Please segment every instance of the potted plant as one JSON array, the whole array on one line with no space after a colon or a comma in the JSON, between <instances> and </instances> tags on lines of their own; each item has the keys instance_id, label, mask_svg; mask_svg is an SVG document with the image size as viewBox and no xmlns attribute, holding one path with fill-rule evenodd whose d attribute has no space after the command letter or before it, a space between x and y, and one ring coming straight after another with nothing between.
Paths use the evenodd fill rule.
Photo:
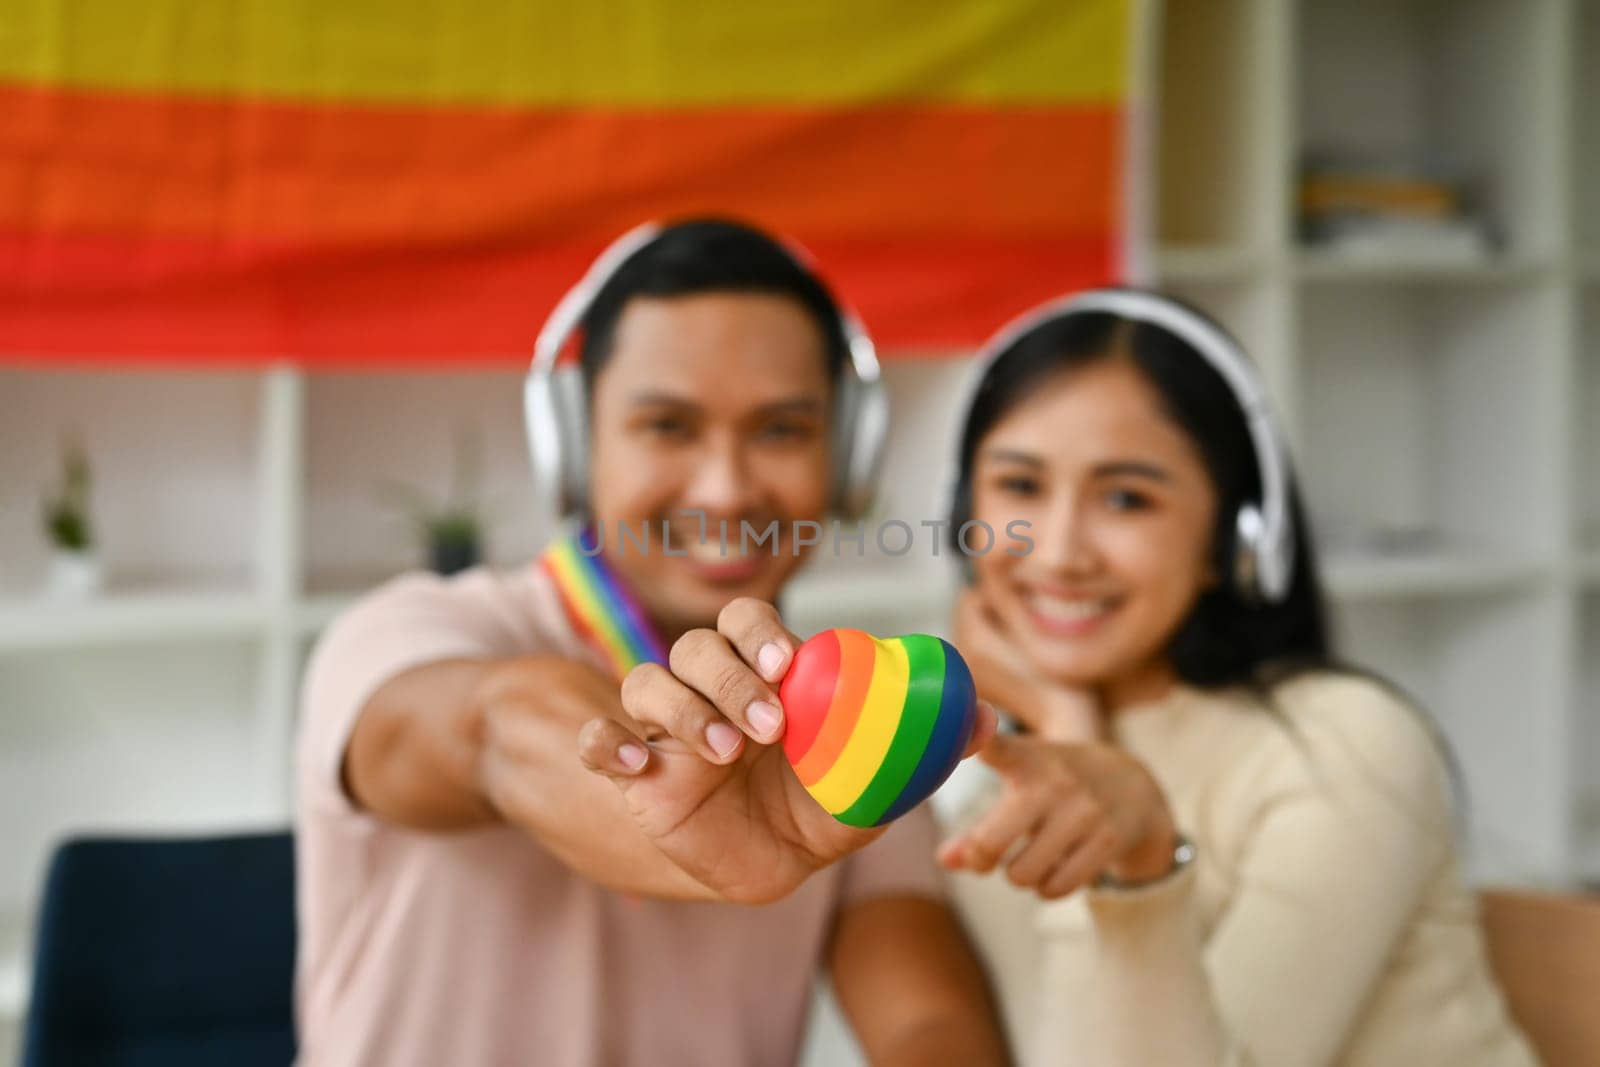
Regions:
<instances>
[{"instance_id":1,"label":"potted plant","mask_svg":"<svg viewBox=\"0 0 1600 1067\"><path fill-rule=\"evenodd\" d=\"M45 493L42 511L45 532L53 550L46 588L51 595L65 599L84 599L98 592L103 583L103 567L95 545L89 511L91 473L89 460L80 442L72 440L63 444L61 479L54 491Z\"/></svg>"},{"instance_id":2,"label":"potted plant","mask_svg":"<svg viewBox=\"0 0 1600 1067\"><path fill-rule=\"evenodd\" d=\"M444 511L424 518L422 523L427 546L429 568L442 575L450 575L480 563L482 553L482 528L477 515L464 512Z\"/></svg>"},{"instance_id":3,"label":"potted plant","mask_svg":"<svg viewBox=\"0 0 1600 1067\"><path fill-rule=\"evenodd\" d=\"M483 556L486 523L481 513L480 489L482 461L482 439L477 432L465 428L458 430L455 440L453 468L449 492L442 502L437 502L422 489L400 482L388 482L381 488L388 501L404 512L423 547L428 567L440 575L449 575L476 565Z\"/></svg>"}]
</instances>

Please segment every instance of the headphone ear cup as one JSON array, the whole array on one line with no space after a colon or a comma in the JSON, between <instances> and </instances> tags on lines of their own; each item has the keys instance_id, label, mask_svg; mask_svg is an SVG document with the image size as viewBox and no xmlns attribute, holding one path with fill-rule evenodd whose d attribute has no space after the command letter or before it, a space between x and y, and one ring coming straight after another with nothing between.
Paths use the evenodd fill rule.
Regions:
<instances>
[{"instance_id":1,"label":"headphone ear cup","mask_svg":"<svg viewBox=\"0 0 1600 1067\"><path fill-rule=\"evenodd\" d=\"M943 516L948 519L948 528L957 540L957 555L964 585L976 584L976 569L972 557L960 549L958 532L963 524L970 520L972 515L971 487L969 478L963 478L958 475L947 489L947 505L943 510Z\"/></svg>"},{"instance_id":2,"label":"headphone ear cup","mask_svg":"<svg viewBox=\"0 0 1600 1067\"><path fill-rule=\"evenodd\" d=\"M549 376L532 372L524 381L524 422L535 497L536 515L554 522L562 513L562 439L557 398Z\"/></svg>"},{"instance_id":3,"label":"headphone ear cup","mask_svg":"<svg viewBox=\"0 0 1600 1067\"><path fill-rule=\"evenodd\" d=\"M1245 504L1240 509L1235 522L1232 568L1232 577L1237 594L1248 603L1258 603L1264 599L1262 564L1263 538L1265 531L1264 518L1255 504Z\"/></svg>"},{"instance_id":4,"label":"headphone ear cup","mask_svg":"<svg viewBox=\"0 0 1600 1067\"><path fill-rule=\"evenodd\" d=\"M887 393L880 381L864 381L848 370L837 382L833 432L832 506L835 512L846 518L861 518L871 507L883 459L889 417Z\"/></svg>"},{"instance_id":5,"label":"headphone ear cup","mask_svg":"<svg viewBox=\"0 0 1600 1067\"><path fill-rule=\"evenodd\" d=\"M559 515L563 518L582 512L587 509L588 433L588 406L581 370L575 366L565 366L554 371L550 377L553 419L560 443L558 462L554 465L558 479Z\"/></svg>"},{"instance_id":6,"label":"headphone ear cup","mask_svg":"<svg viewBox=\"0 0 1600 1067\"><path fill-rule=\"evenodd\" d=\"M856 421L859 413L860 381L847 371L836 380L831 430L830 506L840 514L851 518L848 510L853 454L856 444Z\"/></svg>"}]
</instances>

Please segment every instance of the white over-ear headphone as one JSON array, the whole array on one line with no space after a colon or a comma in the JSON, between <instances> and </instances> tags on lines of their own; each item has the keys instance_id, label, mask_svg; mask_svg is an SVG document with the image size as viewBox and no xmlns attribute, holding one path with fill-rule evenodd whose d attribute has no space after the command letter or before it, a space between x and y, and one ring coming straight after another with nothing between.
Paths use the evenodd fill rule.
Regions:
<instances>
[{"instance_id":1,"label":"white over-ear headphone","mask_svg":"<svg viewBox=\"0 0 1600 1067\"><path fill-rule=\"evenodd\" d=\"M1194 348L1227 383L1242 409L1260 474L1261 501L1242 504L1235 519L1236 536L1232 579L1242 597L1276 603L1287 597L1293 573L1294 541L1290 511L1287 458L1257 372L1237 342L1213 323L1178 303L1155 294L1133 290L1092 290L1054 300L1025 313L1005 326L980 351L976 361L979 389L997 358L1028 333L1050 322L1079 313L1109 313L1130 321L1159 326Z\"/></svg>"},{"instance_id":2,"label":"white over-ear headphone","mask_svg":"<svg viewBox=\"0 0 1600 1067\"><path fill-rule=\"evenodd\" d=\"M579 282L563 296L540 331L524 388L525 428L541 513L563 518L581 513L587 502L588 456L588 404L580 369L575 365L557 367L558 359L604 286L632 257L671 229L649 222L625 233L602 252ZM835 384L836 401L832 426L833 468L830 500L833 510L847 518L859 517L869 508L881 466L889 422L889 408L875 347L856 315L841 306L840 315L849 360ZM782 247L802 270L813 274L810 257L791 243Z\"/></svg>"}]
</instances>

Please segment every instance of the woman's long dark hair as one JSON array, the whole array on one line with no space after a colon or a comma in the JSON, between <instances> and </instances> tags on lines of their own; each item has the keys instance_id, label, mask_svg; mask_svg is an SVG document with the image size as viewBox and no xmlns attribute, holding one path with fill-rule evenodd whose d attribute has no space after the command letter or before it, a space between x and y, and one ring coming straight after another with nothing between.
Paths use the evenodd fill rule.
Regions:
<instances>
[{"instance_id":1,"label":"woman's long dark hair","mask_svg":"<svg viewBox=\"0 0 1600 1067\"><path fill-rule=\"evenodd\" d=\"M1004 416L1048 379L1109 358L1127 358L1156 390L1168 414L1198 448L1216 493L1217 509L1210 550L1212 569L1222 580L1203 592L1172 638L1167 651L1179 678L1197 686L1247 685L1267 687L1307 668L1334 666L1316 553L1292 470L1288 479L1294 562L1288 595L1278 603L1259 601L1242 594L1233 581L1237 514L1244 504L1261 501L1260 471L1244 413L1232 388L1198 351L1165 328L1108 313L1085 311L1048 320L1009 344L988 366L971 402L960 444L958 481L951 514L952 533L971 517L973 466L978 445Z\"/></svg>"}]
</instances>

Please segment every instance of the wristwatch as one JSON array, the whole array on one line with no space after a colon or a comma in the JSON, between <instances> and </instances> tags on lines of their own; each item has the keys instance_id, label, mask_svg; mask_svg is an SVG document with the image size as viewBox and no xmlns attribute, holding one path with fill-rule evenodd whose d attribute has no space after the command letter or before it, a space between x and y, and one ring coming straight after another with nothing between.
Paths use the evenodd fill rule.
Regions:
<instances>
[{"instance_id":1,"label":"wristwatch","mask_svg":"<svg viewBox=\"0 0 1600 1067\"><path fill-rule=\"evenodd\" d=\"M1175 837L1173 857L1171 865L1165 873L1154 878L1137 881L1123 881L1115 878L1107 872L1101 872L1095 883L1096 888L1119 890L1139 889L1163 882L1173 877L1192 863L1196 855L1196 847L1183 833L1177 833Z\"/></svg>"}]
</instances>

